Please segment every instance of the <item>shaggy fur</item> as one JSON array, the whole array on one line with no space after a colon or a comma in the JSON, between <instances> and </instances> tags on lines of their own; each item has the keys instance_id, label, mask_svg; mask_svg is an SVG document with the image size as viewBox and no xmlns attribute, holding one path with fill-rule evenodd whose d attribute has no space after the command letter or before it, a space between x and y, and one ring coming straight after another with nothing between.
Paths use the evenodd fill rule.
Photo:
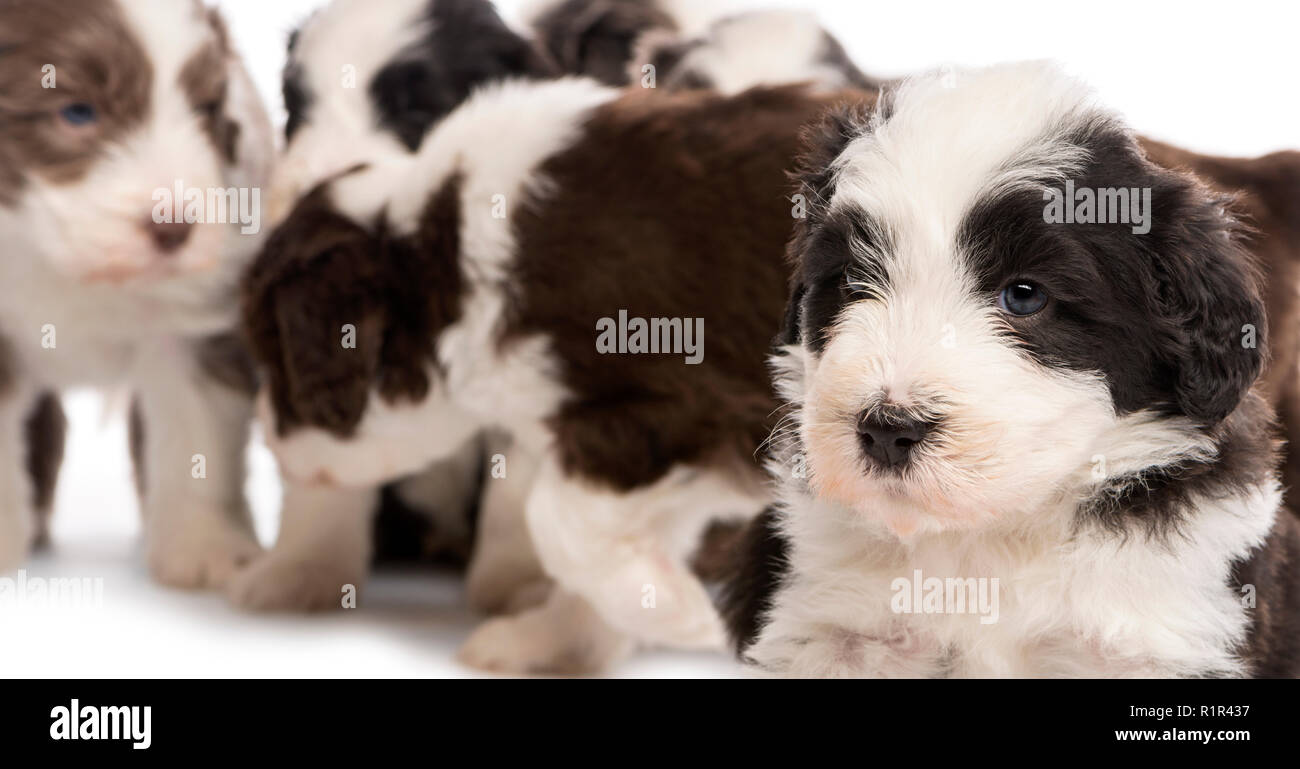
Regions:
<instances>
[{"instance_id":1,"label":"shaggy fur","mask_svg":"<svg viewBox=\"0 0 1300 769\"><path fill-rule=\"evenodd\" d=\"M487 0L385 0L379 13L372 1L336 0L313 15L291 38L284 78L288 147L277 174L273 207L281 215L296 206L292 223L279 229L266 250L271 254L338 244L332 267L348 288L347 304L336 307L329 323L322 323L297 286L283 280L274 290L278 302L299 311L252 335L255 345L279 334L300 335L311 344L296 349L311 356L294 363L306 376L298 382L269 381L268 390L280 404L289 396L333 389L330 397L350 399L350 406L302 403L309 416L345 433L359 418L366 396L363 382L382 365L386 394L418 396L429 384L423 369L433 352L422 348L436 329L451 319L429 318L422 312L426 299L412 295L418 286L436 285L455 296L457 276L423 272L442 263L414 253L409 263L364 264L360 274L354 261L368 256L347 248L348 226L332 220L312 189L332 178L405 156L418 147L424 134L479 86L507 77L550 77L554 67L528 42L507 28ZM464 452L441 464L412 470L412 475L382 489L333 490L319 485L327 478L288 478L280 537L264 559L238 576L228 591L235 604L256 609L338 608L339 585L363 586L370 559L405 560L416 556L446 554L462 561L473 545L469 591L471 605L491 612L508 605L511 593L542 577L526 538L508 533L512 522L521 525L522 513L509 510L517 478L495 478L484 465L507 452L509 439L467 438ZM366 336L387 323L383 360L348 354L342 343L343 315L355 322L365 351L378 347ZM479 507L493 519L480 521L494 539L476 538L466 510L477 512ZM454 221L459 214L453 188L440 215ZM281 419L300 419L292 410L278 409ZM347 77L356 88L340 88L339 76ZM248 282L255 284L261 274L255 269Z\"/></svg>"},{"instance_id":2,"label":"shaggy fur","mask_svg":"<svg viewBox=\"0 0 1300 769\"><path fill-rule=\"evenodd\" d=\"M526 614L489 623L467 644L464 658L495 669L555 669L551 655L590 650L564 666L590 670L629 648L626 639L708 647L721 641L716 615L691 566L711 520L747 518L767 501L753 453L775 404L763 370L765 352L780 318L786 281L781 252L794 204L781 195L800 129L833 102L800 88L756 90L728 100L702 92L678 97L614 93L578 79L504 87L483 91L433 129L411 167L391 179L381 166L345 176L305 200L284 226L321 237L275 237L246 286L246 321L272 385L265 404L280 428L270 438L288 474L354 484L391 478L452 451L463 436L484 425L504 430L540 465L526 497L529 524L546 570L564 589ZM636 316L705 319L705 353L697 366L679 355L604 355L596 347L597 322L622 310ZM274 330L298 323L302 308L343 308L328 323L354 322L369 349L349 350ZM407 346L403 326L426 330L436 360L386 353L385 345ZM413 264L432 281L394 288L384 264ZM591 620L529 640L518 632L577 616ZM311 377L336 367L350 373L328 383ZM601 620L574 607L578 598L594 605ZM424 300L422 307L401 299L412 286ZM357 383L369 393L359 417ZM336 362L299 366L324 354Z\"/></svg>"},{"instance_id":3,"label":"shaggy fur","mask_svg":"<svg viewBox=\"0 0 1300 769\"><path fill-rule=\"evenodd\" d=\"M772 468L781 486L781 504L754 524L724 603L733 638L754 670L784 676L1148 676L1295 675L1295 578L1279 565L1295 552L1294 524L1280 508L1272 414L1252 388L1263 366L1268 326L1245 234L1220 197L1189 176L1155 167L1119 120L1096 106L1087 91L1042 64L964 73L954 89L935 76L904 85L877 114L842 112L811 139L801 188L818 203L790 244L796 271L783 345L774 362L790 418ZM1068 180L1082 187L1133 187L1152 190L1151 231L1144 236L1121 224L1050 224L1044 218L1045 193ZM916 575L957 581L1000 580L1001 610L988 621L942 603L924 611L897 603ZM867 451L862 419L886 410L926 424L899 464L884 464ZM1007 310L1005 285L1039 285L1047 303L1023 317Z\"/></svg>"},{"instance_id":4,"label":"shaggy fur","mask_svg":"<svg viewBox=\"0 0 1300 769\"><path fill-rule=\"evenodd\" d=\"M19 566L29 545L45 531L32 512L49 508L61 456L64 424L56 393L67 386L131 387L139 404L133 417L148 562L155 577L184 588L218 585L258 550L242 495L244 447L251 410L248 370L232 379L209 345L235 326L237 277L260 243L256 233L242 234L239 223L159 223L153 214L158 189L261 188L269 174L272 143L269 122L215 12L189 0L73 0L57 3L5 0L0 2L0 237L6 248L0 275L6 294L0 305L0 338L4 339L5 390L0 396L0 572Z\"/></svg>"}]
</instances>

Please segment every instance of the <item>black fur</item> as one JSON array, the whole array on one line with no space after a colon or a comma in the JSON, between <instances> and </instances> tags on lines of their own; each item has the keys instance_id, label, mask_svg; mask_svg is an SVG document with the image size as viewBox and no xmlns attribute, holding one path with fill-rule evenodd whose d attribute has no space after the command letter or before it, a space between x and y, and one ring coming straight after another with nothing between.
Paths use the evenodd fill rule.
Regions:
<instances>
[{"instance_id":1,"label":"black fur","mask_svg":"<svg viewBox=\"0 0 1300 769\"><path fill-rule=\"evenodd\" d=\"M1089 150L1094 160L1075 180L1076 188L1150 188L1152 204L1150 233L1136 236L1128 224L1053 224L1045 222L1043 196L1035 191L990 199L978 204L963 226L962 239L990 298L1011 280L1028 279L1046 288L1049 305L1035 316L1008 320L1027 351L1046 365L1103 373L1120 414L1145 409L1189 417L1209 427L1219 424L1237 405L1261 371L1266 340L1266 314L1239 226L1223 212L1225 202L1187 176L1161 169L1147 161L1131 136L1118 128L1103 128L1069 140ZM1243 346L1243 326L1250 324L1257 329L1255 348Z\"/></svg>"},{"instance_id":2,"label":"black fur","mask_svg":"<svg viewBox=\"0 0 1300 769\"><path fill-rule=\"evenodd\" d=\"M644 34L652 30L676 31L676 23L651 0L564 0L539 16L534 23L538 38L549 54L566 73L587 75L610 85L620 86L629 84L628 70L637 41Z\"/></svg>"},{"instance_id":3,"label":"black fur","mask_svg":"<svg viewBox=\"0 0 1300 769\"><path fill-rule=\"evenodd\" d=\"M430 0L426 13L430 33L394 55L366 87L381 128L390 131L411 151L416 150L427 131L466 99L475 88L510 77L547 78L557 75L557 68L532 43L508 29L489 0ZM289 41L289 64L284 71L283 90L288 119L285 132L289 140L308 119L315 97L308 88L294 56L299 38L295 31Z\"/></svg>"},{"instance_id":4,"label":"black fur","mask_svg":"<svg viewBox=\"0 0 1300 769\"><path fill-rule=\"evenodd\" d=\"M754 641L765 620L765 616L788 568L788 543L778 529L776 509L769 507L749 524L739 545L734 549L727 579L718 600L719 610L738 654L742 655Z\"/></svg>"},{"instance_id":5,"label":"black fur","mask_svg":"<svg viewBox=\"0 0 1300 769\"><path fill-rule=\"evenodd\" d=\"M431 32L413 46L402 52L376 75L369 87L369 93L380 117L381 126L395 133L408 148L414 151L430 127L464 101L476 87L511 77L552 77L556 71L531 43L510 30L488 0L431 0L428 11Z\"/></svg>"}]
</instances>

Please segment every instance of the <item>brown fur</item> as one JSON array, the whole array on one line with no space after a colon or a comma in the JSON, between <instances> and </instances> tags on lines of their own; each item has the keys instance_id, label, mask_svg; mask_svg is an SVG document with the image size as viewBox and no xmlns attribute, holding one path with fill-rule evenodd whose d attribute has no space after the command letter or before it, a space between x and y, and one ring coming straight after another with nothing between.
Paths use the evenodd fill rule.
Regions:
<instances>
[{"instance_id":1,"label":"brown fur","mask_svg":"<svg viewBox=\"0 0 1300 769\"><path fill-rule=\"evenodd\" d=\"M268 370L268 382L281 433L299 424L314 424L345 438L353 432L361 419L373 384L387 400L422 399L430 388L426 369L436 359L430 340L459 317L461 282L459 260L459 179L451 178L429 203L420 230L411 242L389 241L382 232L375 235L333 212L323 191L312 192L297 205L289 220L272 235L260 258L245 278L243 311L253 353ZM356 349L342 347L342 326L356 326Z\"/></svg>"},{"instance_id":2,"label":"brown fur","mask_svg":"<svg viewBox=\"0 0 1300 769\"><path fill-rule=\"evenodd\" d=\"M186 94L190 103L202 117L205 132L222 158L231 165L237 163L237 151L240 126L226 115L225 109L228 87L228 69L226 60L230 53L226 48L227 40L224 24L214 10L206 16L216 32L214 40L193 54L184 66L180 75L180 86Z\"/></svg>"},{"instance_id":3,"label":"brown fur","mask_svg":"<svg viewBox=\"0 0 1300 769\"><path fill-rule=\"evenodd\" d=\"M1248 559L1235 567L1231 584L1244 601L1252 588L1255 602L1250 608L1251 624L1249 639L1242 653L1249 666L1251 675L1258 678L1294 678L1300 675L1300 520L1290 511L1281 511L1273 530L1265 544Z\"/></svg>"},{"instance_id":4,"label":"brown fur","mask_svg":"<svg viewBox=\"0 0 1300 769\"><path fill-rule=\"evenodd\" d=\"M153 70L143 48L125 22L116 3L99 0L0 0L0 205L13 204L26 176L34 174L55 183L70 183L83 177L105 148L141 122L148 113ZM58 113L63 107L76 102L92 103L100 117L94 125L75 129L62 123ZM57 88L42 88L43 65L56 66Z\"/></svg>"},{"instance_id":5,"label":"brown fur","mask_svg":"<svg viewBox=\"0 0 1300 769\"><path fill-rule=\"evenodd\" d=\"M552 421L556 444L566 471L629 489L658 480L673 464L709 461L718 450L732 452L754 464L753 453L769 432L775 403L765 360L784 307L787 280L783 255L793 216L786 174L802 129L834 100L810 97L802 87L755 90L728 100L705 92L667 98L635 92L598 111L588 124L584 141L544 162L538 173L554 183L554 192L531 202L515 216L520 255L513 278L515 300L505 337L508 341L541 332L561 363L560 380L572 395ZM622 311L633 317L704 318L704 356L700 365L686 365L680 355L600 355L595 345L597 321Z\"/></svg>"}]
</instances>

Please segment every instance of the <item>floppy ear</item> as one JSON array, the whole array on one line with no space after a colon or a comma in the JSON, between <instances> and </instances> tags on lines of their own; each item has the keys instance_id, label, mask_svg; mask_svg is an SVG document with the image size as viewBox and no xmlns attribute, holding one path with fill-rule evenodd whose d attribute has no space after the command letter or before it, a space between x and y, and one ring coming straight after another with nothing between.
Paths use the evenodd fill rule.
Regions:
<instances>
[{"instance_id":1,"label":"floppy ear","mask_svg":"<svg viewBox=\"0 0 1300 769\"><path fill-rule=\"evenodd\" d=\"M365 411L379 367L388 319L384 299L384 277L376 239L364 229L331 211L319 190L306 197L271 237L244 280L242 309L245 331L256 360L265 371L280 434L302 425L319 427L345 438L352 433Z\"/></svg>"},{"instance_id":2,"label":"floppy ear","mask_svg":"<svg viewBox=\"0 0 1300 769\"><path fill-rule=\"evenodd\" d=\"M1267 334L1267 319L1254 260L1242 245L1243 229L1227 212L1230 201L1214 195L1190 177L1158 169L1153 187L1152 237L1158 276L1156 301L1166 323L1175 399L1180 412L1211 427L1232 413L1251 387L1263 368Z\"/></svg>"},{"instance_id":3,"label":"floppy ear","mask_svg":"<svg viewBox=\"0 0 1300 769\"><path fill-rule=\"evenodd\" d=\"M800 281L796 281L792 287L790 296L788 300L781 329L776 341L777 346L788 346L801 344L802 339L801 325L802 319L802 306L806 291L806 286Z\"/></svg>"}]
</instances>

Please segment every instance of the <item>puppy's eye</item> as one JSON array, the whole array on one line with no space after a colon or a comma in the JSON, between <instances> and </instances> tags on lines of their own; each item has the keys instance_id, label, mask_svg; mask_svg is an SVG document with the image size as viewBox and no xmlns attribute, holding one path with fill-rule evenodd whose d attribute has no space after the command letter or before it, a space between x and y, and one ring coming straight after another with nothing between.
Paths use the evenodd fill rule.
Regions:
<instances>
[{"instance_id":1,"label":"puppy's eye","mask_svg":"<svg viewBox=\"0 0 1300 769\"><path fill-rule=\"evenodd\" d=\"M1045 291L1038 285L1027 281L1015 281L1004 288L999 297L999 306L1008 313L1017 316L1029 316L1041 311L1048 301L1048 297Z\"/></svg>"},{"instance_id":2,"label":"puppy's eye","mask_svg":"<svg viewBox=\"0 0 1300 769\"><path fill-rule=\"evenodd\" d=\"M60 118L69 125L79 127L88 125L97 121L98 115L93 105L86 103L73 103L62 108L59 112Z\"/></svg>"}]
</instances>

